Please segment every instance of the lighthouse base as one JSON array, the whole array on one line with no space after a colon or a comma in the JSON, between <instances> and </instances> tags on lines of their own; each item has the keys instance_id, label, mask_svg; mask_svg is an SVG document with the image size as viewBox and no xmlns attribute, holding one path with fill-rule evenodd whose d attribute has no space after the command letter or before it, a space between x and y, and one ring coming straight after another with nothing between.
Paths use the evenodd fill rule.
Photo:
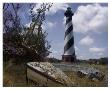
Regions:
<instances>
[{"instance_id":1,"label":"lighthouse base","mask_svg":"<svg viewBox=\"0 0 110 89\"><path fill-rule=\"evenodd\" d=\"M62 61L64 62L68 62L73 63L71 62L76 62L76 56L70 55L62 55Z\"/></svg>"}]
</instances>

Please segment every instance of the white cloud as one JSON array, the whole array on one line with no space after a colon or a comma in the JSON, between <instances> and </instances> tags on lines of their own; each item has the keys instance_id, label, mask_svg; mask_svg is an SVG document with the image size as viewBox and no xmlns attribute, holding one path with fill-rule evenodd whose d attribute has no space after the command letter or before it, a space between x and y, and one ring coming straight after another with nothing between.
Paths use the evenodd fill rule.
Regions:
<instances>
[{"instance_id":1,"label":"white cloud","mask_svg":"<svg viewBox=\"0 0 110 89\"><path fill-rule=\"evenodd\" d=\"M52 7L48 10L50 11L46 11L46 15L51 15L55 14L59 11L63 10L64 12L67 8L68 6L69 8L69 5L65 3L54 3L56 4L52 4ZM52 28L56 26L56 22L49 21L45 21L47 22L44 22L42 26L44 30L52 29ZM33 13L37 13L37 11L36 10L40 7L42 3L38 3L34 6L33 11ZM26 26L29 27L31 22L29 23L27 23Z\"/></svg>"},{"instance_id":2,"label":"white cloud","mask_svg":"<svg viewBox=\"0 0 110 89\"><path fill-rule=\"evenodd\" d=\"M64 17L63 20L63 26L66 22L66 17Z\"/></svg>"},{"instance_id":3,"label":"white cloud","mask_svg":"<svg viewBox=\"0 0 110 89\"><path fill-rule=\"evenodd\" d=\"M68 6L69 8L69 5L65 3L56 3L51 5L53 6L48 10L50 11L46 11L46 15L51 15L55 14L59 11L63 11L61 10L65 11L67 8ZM46 20L46 24L45 22L42 27L45 29L49 29L53 27L54 27L54 24L56 27L56 23L55 22L47 21ZM37 13L37 9L40 8L40 7L42 3L38 3L34 6L33 11L33 13ZM31 22L30 22L25 25L28 27L29 27Z\"/></svg>"},{"instance_id":4,"label":"white cloud","mask_svg":"<svg viewBox=\"0 0 110 89\"><path fill-rule=\"evenodd\" d=\"M102 52L97 54L100 56L104 55L103 54Z\"/></svg>"},{"instance_id":5,"label":"white cloud","mask_svg":"<svg viewBox=\"0 0 110 89\"><path fill-rule=\"evenodd\" d=\"M56 13L61 10L65 11L67 8L68 6L69 8L69 5L64 3L59 3L61 4L55 3L57 4L53 4L49 11L46 13L50 15L51 14L52 15Z\"/></svg>"},{"instance_id":6,"label":"white cloud","mask_svg":"<svg viewBox=\"0 0 110 89\"><path fill-rule=\"evenodd\" d=\"M52 15L58 12L59 11L64 10L68 9L66 8L70 6L69 5L65 3L59 3L61 4L57 3L53 3L55 4L52 4L52 6L49 11L46 12L46 15ZM41 3L37 3L39 4L36 4L33 10L36 14L36 9L38 9L41 5Z\"/></svg>"},{"instance_id":7,"label":"white cloud","mask_svg":"<svg viewBox=\"0 0 110 89\"><path fill-rule=\"evenodd\" d=\"M76 46L75 45L75 50L78 51L80 49Z\"/></svg>"},{"instance_id":8,"label":"white cloud","mask_svg":"<svg viewBox=\"0 0 110 89\"><path fill-rule=\"evenodd\" d=\"M30 27L30 25L32 22L31 20L29 23L25 24L26 27Z\"/></svg>"},{"instance_id":9,"label":"white cloud","mask_svg":"<svg viewBox=\"0 0 110 89\"><path fill-rule=\"evenodd\" d=\"M53 27L55 23L49 22L47 22L48 27L51 28Z\"/></svg>"},{"instance_id":10,"label":"white cloud","mask_svg":"<svg viewBox=\"0 0 110 89\"><path fill-rule=\"evenodd\" d=\"M93 52L104 52L105 50L105 48L103 48L93 47L88 49L90 50L88 51Z\"/></svg>"},{"instance_id":11,"label":"white cloud","mask_svg":"<svg viewBox=\"0 0 110 89\"><path fill-rule=\"evenodd\" d=\"M49 28L49 30L56 26L56 22L47 21L43 23L42 26L43 30L48 30ZM25 24L26 27L30 27L30 25L32 22L31 20L29 23Z\"/></svg>"},{"instance_id":12,"label":"white cloud","mask_svg":"<svg viewBox=\"0 0 110 89\"><path fill-rule=\"evenodd\" d=\"M77 57L78 59L83 60L87 60L87 58L85 56L81 55Z\"/></svg>"},{"instance_id":13,"label":"white cloud","mask_svg":"<svg viewBox=\"0 0 110 89\"><path fill-rule=\"evenodd\" d=\"M53 29L56 25L56 22L48 21L45 22L45 24L44 22L42 26L44 30L52 30L52 27Z\"/></svg>"},{"instance_id":14,"label":"white cloud","mask_svg":"<svg viewBox=\"0 0 110 89\"><path fill-rule=\"evenodd\" d=\"M84 45L88 46L94 43L94 39L93 39L89 36L84 37L83 39L81 39L79 43L82 45Z\"/></svg>"},{"instance_id":15,"label":"white cloud","mask_svg":"<svg viewBox=\"0 0 110 89\"><path fill-rule=\"evenodd\" d=\"M52 48L50 50L52 53L49 55L49 57L55 57L58 58L60 60L62 59L62 55L63 55L63 47L64 47L64 44L63 43L57 43L57 42L55 43L56 42L52 43ZM57 44L56 44L57 43Z\"/></svg>"},{"instance_id":16,"label":"white cloud","mask_svg":"<svg viewBox=\"0 0 110 89\"><path fill-rule=\"evenodd\" d=\"M74 30L75 32L79 32L84 33L90 31L96 32L107 31L108 29L108 8L106 6L102 6L99 4L88 4L90 5L83 6L83 5L78 7L78 8L73 17Z\"/></svg>"}]
</instances>

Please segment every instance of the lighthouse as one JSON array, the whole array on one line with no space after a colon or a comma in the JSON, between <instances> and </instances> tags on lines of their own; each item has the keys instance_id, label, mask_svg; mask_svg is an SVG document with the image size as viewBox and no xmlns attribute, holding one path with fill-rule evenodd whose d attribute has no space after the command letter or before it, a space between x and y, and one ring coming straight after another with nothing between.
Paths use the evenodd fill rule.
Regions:
<instances>
[{"instance_id":1,"label":"lighthouse","mask_svg":"<svg viewBox=\"0 0 110 89\"><path fill-rule=\"evenodd\" d=\"M65 31L64 44L65 42L64 47L64 52L62 56L62 60L65 62L75 62L76 59L74 45L74 41L73 30L72 17L74 15L70 7L69 6L64 14L66 17Z\"/></svg>"}]
</instances>

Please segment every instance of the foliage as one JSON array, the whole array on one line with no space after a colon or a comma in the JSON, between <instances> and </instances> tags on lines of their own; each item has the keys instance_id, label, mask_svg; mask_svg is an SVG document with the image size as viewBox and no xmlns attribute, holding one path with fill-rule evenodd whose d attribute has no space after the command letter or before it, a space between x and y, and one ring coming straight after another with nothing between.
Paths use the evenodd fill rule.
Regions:
<instances>
[{"instance_id":1,"label":"foliage","mask_svg":"<svg viewBox=\"0 0 110 89\"><path fill-rule=\"evenodd\" d=\"M21 25L20 18L18 13L20 9L22 6L20 4L16 4L10 3L11 4L5 3L3 5L3 27L4 35L5 33L4 40L7 36L7 39L5 39L11 41L16 45L21 43L20 34L19 34L21 31L22 30Z\"/></svg>"},{"instance_id":2,"label":"foliage","mask_svg":"<svg viewBox=\"0 0 110 89\"><path fill-rule=\"evenodd\" d=\"M4 3L3 6L3 38L3 48L4 56L13 57L15 57L16 60L18 56L18 60L21 57L25 57L25 58L29 57L33 59L40 58L38 59L43 59L47 56L48 56L50 52L48 51L50 47L51 47L49 43L46 39L47 35L46 31L43 31L42 26L43 22L45 19L45 12L53 5L51 4L41 4L41 6L37 9L37 13L33 13L33 9L35 5L36 4L27 4L30 5L30 12L32 20L29 28L26 27L22 24L21 23L20 15L19 12L21 8L22 10L21 6L22 8L24 4L16 3ZM7 56L10 55L12 56ZM35 31L36 29L36 33Z\"/></svg>"},{"instance_id":3,"label":"foliage","mask_svg":"<svg viewBox=\"0 0 110 89\"><path fill-rule=\"evenodd\" d=\"M108 64L108 58L106 57L102 58L100 58L99 62L100 60L100 64Z\"/></svg>"},{"instance_id":4,"label":"foliage","mask_svg":"<svg viewBox=\"0 0 110 89\"><path fill-rule=\"evenodd\" d=\"M61 63L62 60L57 59L53 57L54 58L48 58L48 61L52 63Z\"/></svg>"},{"instance_id":5,"label":"foliage","mask_svg":"<svg viewBox=\"0 0 110 89\"><path fill-rule=\"evenodd\" d=\"M30 11L32 19L32 23L31 23L29 28L27 28L27 32L24 34L23 35L24 38L23 39L24 45L26 45L33 50L35 50L36 53L42 58L43 58L49 55L50 52L47 50L49 50L51 46L50 46L48 41L46 39L47 35L46 31L43 31L42 26L43 22L45 19L45 13L51 6L51 4L45 4L43 3L39 9L36 9L37 13L33 13L35 12L33 10L34 6L32 6Z\"/></svg>"}]
</instances>

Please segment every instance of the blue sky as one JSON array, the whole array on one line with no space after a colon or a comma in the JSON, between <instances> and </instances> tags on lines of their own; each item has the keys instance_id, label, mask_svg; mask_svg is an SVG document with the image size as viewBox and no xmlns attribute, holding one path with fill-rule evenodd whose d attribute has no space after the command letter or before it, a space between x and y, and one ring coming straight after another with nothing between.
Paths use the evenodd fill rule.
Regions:
<instances>
[{"instance_id":1,"label":"blue sky","mask_svg":"<svg viewBox=\"0 0 110 89\"><path fill-rule=\"evenodd\" d=\"M53 57L55 57L61 59L61 58L63 54L64 46L64 42L65 22L64 13L66 9L68 6L71 7L73 12L74 12L73 21L73 26L75 45L75 49L77 58L83 59L94 58L107 57L108 55L108 4L104 3L83 3L60 3L62 4L55 3L57 4L53 4L53 5L49 12L46 13L46 19L43 24L43 29L47 31L48 35L47 38L51 45L52 46L50 50L52 53L48 56ZM20 11L20 15L22 20L22 24L29 26L30 21L29 14L29 9L27 5L24 8L23 6L21 10ZM39 4L36 4L35 9L39 7Z\"/></svg>"}]
</instances>

